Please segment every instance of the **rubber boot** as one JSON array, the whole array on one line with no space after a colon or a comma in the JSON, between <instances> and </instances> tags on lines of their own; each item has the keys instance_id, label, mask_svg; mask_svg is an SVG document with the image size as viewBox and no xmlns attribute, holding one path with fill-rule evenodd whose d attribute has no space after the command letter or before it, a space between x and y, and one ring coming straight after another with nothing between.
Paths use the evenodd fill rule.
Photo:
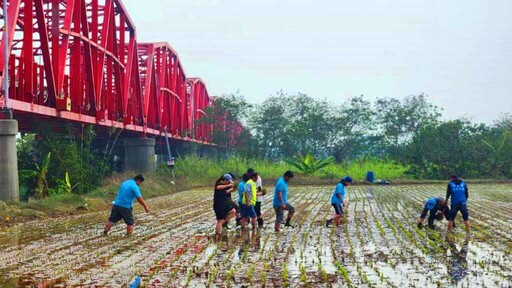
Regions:
<instances>
[{"instance_id":1,"label":"rubber boot","mask_svg":"<svg viewBox=\"0 0 512 288\"><path fill-rule=\"evenodd\" d=\"M258 228L262 229L264 224L264 220L261 218L259 218L257 219L258 223Z\"/></svg>"}]
</instances>

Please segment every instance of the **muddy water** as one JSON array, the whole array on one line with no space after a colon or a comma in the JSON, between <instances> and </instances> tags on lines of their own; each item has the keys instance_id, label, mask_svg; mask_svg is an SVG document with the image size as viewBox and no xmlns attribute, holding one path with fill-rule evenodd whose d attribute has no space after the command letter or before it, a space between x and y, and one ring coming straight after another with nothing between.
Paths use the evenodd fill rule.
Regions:
<instances>
[{"instance_id":1,"label":"muddy water","mask_svg":"<svg viewBox=\"0 0 512 288\"><path fill-rule=\"evenodd\" d=\"M512 263L509 218L505 211L512 211L512 195L503 192L512 188L506 185L496 185L491 188L481 185L471 185L472 199L483 199L469 206L471 215L475 219L474 230L468 238L460 226L448 239L444 228L447 222L436 223L438 230L418 230L414 224L426 198L437 191L443 192L444 185L350 187L348 191L349 205L345 207L346 217L342 226L325 228L325 219L331 218L332 209L329 200L333 187L296 187L290 186L290 201L297 210L294 221L295 228L284 227L277 235L273 230L274 213L271 204L271 194L264 199L262 208L266 222L264 229L242 231L238 228L226 230L220 240L213 237L214 215L209 201L204 201L204 196L213 194L206 190L193 190L149 200L152 211L148 216L135 204L136 231L131 237L124 236L124 224L116 225L107 237L101 235L103 225L108 216L108 211L28 223L0 230L0 282L2 287L25 287L29 286L50 287L120 287L130 283L139 276L144 287L366 287L510 287L512 283ZM493 192L498 196L493 203Z\"/></svg>"}]
</instances>

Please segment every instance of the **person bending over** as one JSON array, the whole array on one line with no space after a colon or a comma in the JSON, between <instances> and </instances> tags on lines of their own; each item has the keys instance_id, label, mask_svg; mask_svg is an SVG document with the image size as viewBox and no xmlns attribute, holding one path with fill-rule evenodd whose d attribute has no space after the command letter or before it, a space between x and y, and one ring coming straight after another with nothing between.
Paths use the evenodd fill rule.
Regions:
<instances>
[{"instance_id":1,"label":"person bending over","mask_svg":"<svg viewBox=\"0 0 512 288\"><path fill-rule=\"evenodd\" d=\"M343 213L343 205L346 195L345 187L349 186L352 182L352 177L348 176L340 180L340 181L336 186L331 197L331 204L334 208L335 216L331 219L326 220L326 227L329 227L330 223L334 220L337 226L341 225Z\"/></svg>"},{"instance_id":2,"label":"person bending over","mask_svg":"<svg viewBox=\"0 0 512 288\"><path fill-rule=\"evenodd\" d=\"M149 213L149 209L143 198L139 187L142 182L144 182L144 177L139 174L132 179L128 179L121 184L116 197L113 203L110 216L104 228L104 235L107 235L114 224L120 220L123 219L127 226L126 234L131 235L134 229L133 204L135 199L142 205L147 213Z\"/></svg>"}]
</instances>

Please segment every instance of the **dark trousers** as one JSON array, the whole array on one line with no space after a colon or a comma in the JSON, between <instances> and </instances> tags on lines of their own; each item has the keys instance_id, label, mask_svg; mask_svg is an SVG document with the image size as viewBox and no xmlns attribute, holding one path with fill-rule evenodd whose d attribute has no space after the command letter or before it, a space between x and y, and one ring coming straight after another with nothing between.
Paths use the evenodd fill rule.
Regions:
<instances>
[{"instance_id":1,"label":"dark trousers","mask_svg":"<svg viewBox=\"0 0 512 288\"><path fill-rule=\"evenodd\" d=\"M435 218L437 213L439 210L440 209L436 206L433 206L435 207L431 209L430 212L428 219L428 225L429 227L433 227ZM430 211L425 208L422 212L421 216L420 217L424 219L425 218L427 213L428 211Z\"/></svg>"}]
</instances>

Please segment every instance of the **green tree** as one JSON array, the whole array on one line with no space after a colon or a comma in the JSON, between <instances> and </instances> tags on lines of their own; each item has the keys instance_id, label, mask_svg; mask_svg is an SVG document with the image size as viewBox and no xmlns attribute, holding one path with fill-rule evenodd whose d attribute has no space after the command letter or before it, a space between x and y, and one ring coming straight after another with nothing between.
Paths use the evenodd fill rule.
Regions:
<instances>
[{"instance_id":1,"label":"green tree","mask_svg":"<svg viewBox=\"0 0 512 288\"><path fill-rule=\"evenodd\" d=\"M67 172L69 176L74 193L87 193L99 185L100 185L104 177L112 171L107 161L103 158L104 150L102 147L95 147L92 142L96 137L93 125L81 125L79 126L67 125L64 130L65 133L58 133L53 132L52 127L46 123L41 123L37 136L41 139L35 143L34 153L38 159L41 154L51 152L52 158L49 168L48 175L53 177L48 180L51 187L58 187L60 179L65 179Z\"/></svg>"},{"instance_id":2,"label":"green tree","mask_svg":"<svg viewBox=\"0 0 512 288\"><path fill-rule=\"evenodd\" d=\"M286 128L285 135L289 138L287 147L283 147L284 153L287 157L291 157L298 152L303 153L310 151L317 155L326 155L326 144L329 138L329 134L333 132L332 127L332 111L326 101L315 99L305 94L299 93L297 95L289 96L289 99L286 111L287 118L291 120Z\"/></svg>"},{"instance_id":3,"label":"green tree","mask_svg":"<svg viewBox=\"0 0 512 288\"><path fill-rule=\"evenodd\" d=\"M427 125L432 125L438 123L441 115L439 108L431 103L427 101L427 96L423 94L408 96L401 101L394 98L378 99L375 104L377 119L382 134L388 148L388 153L395 158L400 158L402 149L411 141L421 128Z\"/></svg>"},{"instance_id":4,"label":"green tree","mask_svg":"<svg viewBox=\"0 0 512 288\"><path fill-rule=\"evenodd\" d=\"M308 150L317 155L327 155L329 151L328 140L334 138L328 134L333 133L332 109L330 109L330 104L326 101L315 99L307 95L300 93L296 95L288 95L280 91L277 95L269 98L260 105L257 106L249 121L250 127L259 143L265 158L276 159L293 157L297 152L304 153Z\"/></svg>"},{"instance_id":5,"label":"green tree","mask_svg":"<svg viewBox=\"0 0 512 288\"><path fill-rule=\"evenodd\" d=\"M214 104L206 109L204 117L195 121L196 126L205 123L212 126L212 142L228 148L241 148L245 145L248 145L247 140L248 135L242 123L245 121L251 110L252 105L249 104L242 95L236 94L229 94L214 98Z\"/></svg>"},{"instance_id":6,"label":"green tree","mask_svg":"<svg viewBox=\"0 0 512 288\"><path fill-rule=\"evenodd\" d=\"M482 145L481 141L477 140L485 131L485 126L475 125L467 120L455 120L437 124L429 125L422 128L413 139L405 155L411 167L411 173L420 178L446 179L453 173L466 177L477 177L486 176L481 174L482 170L482 162L478 162L479 155L475 152L481 150ZM489 158L484 153L484 158Z\"/></svg>"},{"instance_id":7,"label":"green tree","mask_svg":"<svg viewBox=\"0 0 512 288\"><path fill-rule=\"evenodd\" d=\"M376 131L374 123L375 117L375 113L371 108L371 103L361 95L347 100L343 105L336 107L332 118L329 122L332 124L328 126L332 131L329 135L328 147L332 147L330 154L334 156L337 161L348 160L367 155L375 155L378 150Z\"/></svg>"},{"instance_id":8,"label":"green tree","mask_svg":"<svg viewBox=\"0 0 512 288\"><path fill-rule=\"evenodd\" d=\"M483 151L487 150L489 157L487 158L493 177L512 177L512 117L509 115L504 115L503 117L494 123L493 127L489 128L487 134L482 139L478 139L484 144Z\"/></svg>"},{"instance_id":9,"label":"green tree","mask_svg":"<svg viewBox=\"0 0 512 288\"><path fill-rule=\"evenodd\" d=\"M259 104L249 118L250 128L259 144L261 150L260 155L268 159L277 159L283 156L283 151L289 143L289 138L287 134L287 128L291 123L286 114L286 107L285 103L289 99L281 95L268 98L260 105Z\"/></svg>"}]
</instances>

